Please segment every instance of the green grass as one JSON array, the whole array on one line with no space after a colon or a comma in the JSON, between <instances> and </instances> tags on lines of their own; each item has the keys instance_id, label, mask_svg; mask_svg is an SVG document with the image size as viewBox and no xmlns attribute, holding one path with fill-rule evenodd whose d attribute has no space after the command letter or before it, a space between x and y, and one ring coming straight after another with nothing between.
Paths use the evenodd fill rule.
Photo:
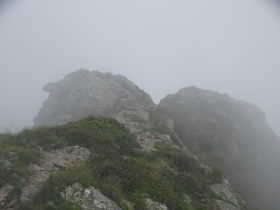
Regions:
<instances>
[{"instance_id":1,"label":"green grass","mask_svg":"<svg viewBox=\"0 0 280 210\"><path fill-rule=\"evenodd\" d=\"M78 209L64 200L63 200L60 194L66 187L77 182L81 183L85 187L93 186L97 188L124 209L129 209L123 200L131 201L135 205L134 210L146 209L145 199L148 195L154 201L165 203L170 210L175 209L190 209L190 207L184 200L184 194L189 195L192 199L192 204L195 209L211 209L213 206L212 198L216 198L210 192L206 179L217 181L221 179L221 174L214 170L210 173L203 168L200 163L179 149L175 149L163 143L157 144L157 151L147 154L135 151L134 148L140 147L136 141L123 126L113 119L102 117L89 117L85 119L63 125L52 127L42 127L34 129L26 129L20 133L14 134L0 135L0 145L2 149L0 152L0 156L4 158L8 156L9 152L16 152L20 158L13 163L12 169L8 170L1 165L0 168L0 187L5 183L11 183L15 188L13 195L20 194L20 189L26 184L19 179L21 178L11 178L11 174L15 173L22 177L27 177L26 166L30 163L36 163L42 157L38 147L42 147L45 150L59 148L70 145L80 145L88 148L95 154L85 164L65 170L62 170L50 176L36 196L34 205L21 205L20 209L43 209L48 210L55 209ZM46 205L46 201L52 201L55 205ZM201 196L208 201L202 203Z\"/></svg>"}]
</instances>

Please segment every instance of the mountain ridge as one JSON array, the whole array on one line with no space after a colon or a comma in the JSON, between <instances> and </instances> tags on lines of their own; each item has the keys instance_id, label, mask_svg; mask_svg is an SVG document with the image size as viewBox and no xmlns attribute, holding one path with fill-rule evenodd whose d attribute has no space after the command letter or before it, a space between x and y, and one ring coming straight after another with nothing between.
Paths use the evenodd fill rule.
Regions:
<instances>
[{"instance_id":1,"label":"mountain ridge","mask_svg":"<svg viewBox=\"0 0 280 210\"><path fill-rule=\"evenodd\" d=\"M103 93L102 97L103 99L110 95L108 100L114 98L114 100L104 102L103 110L98 113L90 112L94 115L100 115L114 118L130 130L132 134L150 130L152 129L170 135L173 142L177 142L177 145L183 147L198 157L207 164L223 168L225 174L229 177L238 177L230 180L238 190L243 192L247 189L254 189L243 195L250 200L255 200L250 205L257 209L274 209L278 204L275 197L266 195L274 189L273 195L278 195L277 188L271 183L278 183L275 177L272 182L267 181L278 173L279 164L277 162L278 156L277 154L280 149L280 140L267 123L265 114L262 110L251 103L233 99L227 94L221 94L217 92L209 90L203 90L193 86L180 89L176 94L169 94L156 105L150 96L124 77L119 75L113 75L109 73L92 72L82 69L75 73L73 78L80 80L83 73L88 79L92 74L109 84L106 94L99 84L99 90ZM98 102L99 98L95 97L94 101L91 105L95 112L98 108ZM276 168L270 167L270 170L275 171L271 174L262 172L271 163ZM68 89L70 96L78 88L73 86L73 82L69 82L72 88ZM84 99L89 97L81 93L80 97ZM255 186L254 179L260 183L258 187ZM264 193L251 197L251 194L258 194L260 191ZM252 174L255 169L259 175ZM95 86L92 82L87 87ZM246 189L238 186L247 186ZM252 178L242 178L242 176L250 177ZM236 172L243 169L242 173ZM270 188L265 184L270 183ZM80 84L84 87L85 82ZM44 103L51 99L49 97ZM78 106L77 109L84 109ZM272 204L275 207L268 207ZM79 119L79 114L75 114ZM40 116L40 110L37 116ZM34 121L36 126L36 117ZM58 84L64 80L60 80Z\"/></svg>"},{"instance_id":2,"label":"mountain ridge","mask_svg":"<svg viewBox=\"0 0 280 210\"><path fill-rule=\"evenodd\" d=\"M156 187L167 186L167 182L175 186L166 189L171 195L163 194L147 187L144 180L140 176L141 186L128 185L134 193L132 197L127 191L119 190L118 194L124 199L128 199L128 203L113 196L114 190L106 185L106 179L101 179L99 185L83 177L92 185L81 185L72 181L67 184L65 191L60 191L66 199L65 192L77 193L82 190L98 194L94 187L99 187L111 199L124 209L151 209L156 208L164 210L169 209L203 209L238 210L263 209L272 210L277 209L280 184L277 177L280 167L278 162L280 146L280 140L266 122L265 113L253 104L231 98L228 94L222 94L209 90L203 90L192 86L184 88L173 94L169 94L156 105L148 94L124 76L81 69L67 75L56 83L49 83L42 88L50 94L43 104L34 120L35 130L22 133L15 137L10 136L6 139L21 139L24 134L32 135L42 128L46 137L36 136L53 144L45 145L42 140L38 141L32 138L31 143L27 147L37 146L47 152L55 147L62 149L66 146L74 146L73 142L81 147L86 146L91 152L98 151L97 159L102 163L96 174L103 174L107 156L113 164L107 167L120 172L114 165L127 169L114 160L122 161L128 159L127 164L132 164L128 161L136 160L135 164L149 174L165 181ZM33 198L43 205L46 200L41 197L42 191ZM56 200L50 208L55 209L64 205L60 200ZM118 177L117 180L127 179L130 175L123 173L124 177ZM8 159L0 150L0 155L5 163ZM110 179L114 179L114 172L106 174ZM76 199L74 206L84 209ZM174 175L166 174L165 170L170 171ZM103 136L109 135L105 139L97 140ZM121 138L127 141L120 144ZM100 199L93 196L87 199ZM146 197L147 189L151 195ZM221 172L226 180L222 181ZM67 172L62 172L62 176L66 176ZM54 183L48 179L45 183ZM59 198L48 196L52 200ZM128 132L118 137L123 131ZM80 141L74 138L79 135ZM43 188L50 189L46 184ZM180 185L180 190L175 187ZM109 206L110 201L105 201ZM119 187L124 186L120 183Z\"/></svg>"}]
</instances>

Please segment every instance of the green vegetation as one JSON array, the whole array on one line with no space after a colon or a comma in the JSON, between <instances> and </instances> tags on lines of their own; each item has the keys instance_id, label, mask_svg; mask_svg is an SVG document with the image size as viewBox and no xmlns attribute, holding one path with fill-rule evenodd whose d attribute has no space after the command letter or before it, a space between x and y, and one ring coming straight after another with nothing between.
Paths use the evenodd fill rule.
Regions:
<instances>
[{"instance_id":1,"label":"green vegetation","mask_svg":"<svg viewBox=\"0 0 280 210\"><path fill-rule=\"evenodd\" d=\"M31 205L21 204L20 209L28 209L32 210L39 209L47 210L58 209L78 209L75 206L63 200L59 193L66 187L77 182L81 183L84 187L93 186L97 188L124 209L129 209L123 200L131 201L135 206L135 210L146 209L145 198L149 198L155 201L161 202L166 204L170 210L175 209L192 209L184 200L184 194L187 194L192 200L192 204L194 208L199 210L214 209L215 205L212 200L218 197L209 190L209 179L212 183L221 181L221 174L219 170L214 169L209 171L204 166L181 150L173 148L163 143L157 144L157 150L149 154L138 152L135 148L141 147L123 126L113 119L102 117L89 117L85 119L63 125L52 127L42 127L34 129L26 129L17 134L10 134L0 135L0 145L1 149L0 154L1 158L7 158L10 152L14 152L18 154L19 158L14 162L11 170L6 169L2 163L0 167L0 188L6 183L12 184L15 188L13 195L19 195L21 189L26 183L21 178L27 178L26 166L30 163L36 163L42 157L38 147L42 147L45 150L65 147L63 146L78 145L89 148L94 154L89 161L82 165L65 170L62 170L50 176L36 196L35 203ZM55 205L46 205L47 201L52 201ZM19 174L18 178L12 176L13 173Z\"/></svg>"}]
</instances>

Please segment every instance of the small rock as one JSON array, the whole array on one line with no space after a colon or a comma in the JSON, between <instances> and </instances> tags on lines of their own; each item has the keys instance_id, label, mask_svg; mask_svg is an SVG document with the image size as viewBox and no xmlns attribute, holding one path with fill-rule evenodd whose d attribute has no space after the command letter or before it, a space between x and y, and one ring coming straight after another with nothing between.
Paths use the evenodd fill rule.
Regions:
<instances>
[{"instance_id":1,"label":"small rock","mask_svg":"<svg viewBox=\"0 0 280 210\"><path fill-rule=\"evenodd\" d=\"M11 178L19 178L18 174L14 173L12 175L11 173Z\"/></svg>"},{"instance_id":2,"label":"small rock","mask_svg":"<svg viewBox=\"0 0 280 210\"><path fill-rule=\"evenodd\" d=\"M9 161L15 162L13 161L16 161L18 158L18 154L13 152L10 152L8 156Z\"/></svg>"},{"instance_id":3,"label":"small rock","mask_svg":"<svg viewBox=\"0 0 280 210\"><path fill-rule=\"evenodd\" d=\"M223 184L218 184L220 183L210 185L210 189L214 191L217 195L221 196L223 199L228 200L235 204L237 206L238 206L238 202L233 191L228 182L224 182Z\"/></svg>"},{"instance_id":4,"label":"small rock","mask_svg":"<svg viewBox=\"0 0 280 210\"><path fill-rule=\"evenodd\" d=\"M152 201L152 200L148 198L149 199L146 199L147 210L168 210L167 206L164 204L158 202Z\"/></svg>"},{"instance_id":5,"label":"small rock","mask_svg":"<svg viewBox=\"0 0 280 210\"><path fill-rule=\"evenodd\" d=\"M170 142L172 141L169 135L165 134L158 134L157 137L163 140Z\"/></svg>"},{"instance_id":6,"label":"small rock","mask_svg":"<svg viewBox=\"0 0 280 210\"><path fill-rule=\"evenodd\" d=\"M12 185L8 184L5 185L5 186L0 189L0 206L2 206L6 200L6 199L8 195L14 188Z\"/></svg>"},{"instance_id":7,"label":"small rock","mask_svg":"<svg viewBox=\"0 0 280 210\"><path fill-rule=\"evenodd\" d=\"M184 201L188 203L190 206L191 204L191 200L188 195L185 194L184 197Z\"/></svg>"},{"instance_id":8,"label":"small rock","mask_svg":"<svg viewBox=\"0 0 280 210\"><path fill-rule=\"evenodd\" d=\"M20 196L20 201L23 203L29 203L33 202L33 199L38 190L38 186L34 185L30 185L25 187L22 189L22 192Z\"/></svg>"},{"instance_id":9,"label":"small rock","mask_svg":"<svg viewBox=\"0 0 280 210\"><path fill-rule=\"evenodd\" d=\"M221 200L214 200L217 204L218 205L220 210L238 210L240 209L235 206L231 204Z\"/></svg>"},{"instance_id":10,"label":"small rock","mask_svg":"<svg viewBox=\"0 0 280 210\"><path fill-rule=\"evenodd\" d=\"M1 159L1 163L2 162L5 169L9 170L13 167L12 163L8 160L4 159Z\"/></svg>"},{"instance_id":11,"label":"small rock","mask_svg":"<svg viewBox=\"0 0 280 210\"><path fill-rule=\"evenodd\" d=\"M125 200L123 200L122 203L126 205L129 209L133 210L134 208L134 204L132 202Z\"/></svg>"},{"instance_id":12,"label":"small rock","mask_svg":"<svg viewBox=\"0 0 280 210\"><path fill-rule=\"evenodd\" d=\"M80 184L76 183L71 186L68 187L62 192L60 194L64 199L80 207L84 210L89 209L102 209L107 210L105 209L116 210L122 210L115 203L104 195L97 189L93 187L85 188Z\"/></svg>"},{"instance_id":13,"label":"small rock","mask_svg":"<svg viewBox=\"0 0 280 210\"><path fill-rule=\"evenodd\" d=\"M13 199L7 206L8 209L16 206L19 202L19 196L15 196Z\"/></svg>"}]
</instances>

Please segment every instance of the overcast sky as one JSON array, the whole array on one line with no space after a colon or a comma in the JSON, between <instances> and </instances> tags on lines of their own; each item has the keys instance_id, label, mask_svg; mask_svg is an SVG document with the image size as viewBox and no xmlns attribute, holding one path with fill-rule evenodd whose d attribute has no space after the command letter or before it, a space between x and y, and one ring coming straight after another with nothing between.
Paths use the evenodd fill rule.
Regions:
<instances>
[{"instance_id":1,"label":"overcast sky","mask_svg":"<svg viewBox=\"0 0 280 210\"><path fill-rule=\"evenodd\" d=\"M264 0L157 0L85 0L81 1L73 0L9 0L0 2L0 125L6 127L12 120L18 127L33 126L32 120L48 95L40 89L49 82L55 82L63 78L67 74L82 68L123 75L150 94L156 104L168 94L176 92L180 89L191 85L205 89L209 89L223 93L227 93L233 98L250 102L256 105L266 113L268 123L279 136L280 133L280 9Z\"/></svg>"}]
</instances>

